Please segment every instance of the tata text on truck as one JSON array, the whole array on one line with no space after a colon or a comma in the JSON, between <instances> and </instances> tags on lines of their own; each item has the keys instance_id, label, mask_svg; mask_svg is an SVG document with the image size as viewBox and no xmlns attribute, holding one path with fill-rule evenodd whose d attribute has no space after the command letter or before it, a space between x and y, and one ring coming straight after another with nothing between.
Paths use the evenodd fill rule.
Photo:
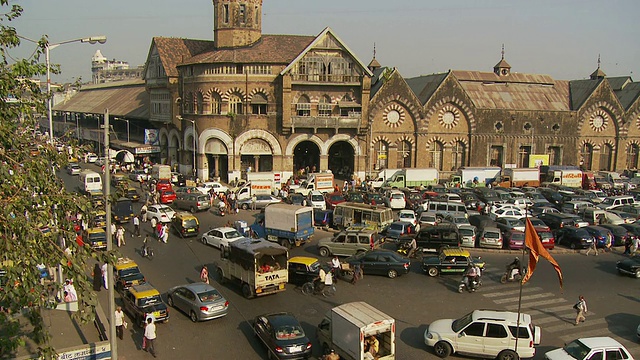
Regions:
<instances>
[{"instance_id":1,"label":"tata text on truck","mask_svg":"<svg viewBox=\"0 0 640 360\"><path fill-rule=\"evenodd\" d=\"M546 167L544 166L540 168L543 175L546 169L546 182L552 184L565 186L575 188L581 188L582 186L583 172L576 167L568 166L550 166Z\"/></svg>"},{"instance_id":2,"label":"tata text on truck","mask_svg":"<svg viewBox=\"0 0 640 360\"><path fill-rule=\"evenodd\" d=\"M270 204L265 208L264 217L259 217L250 228L260 237L279 244L288 248L302 245L313 236L315 230L313 220L313 208L283 203Z\"/></svg>"},{"instance_id":3,"label":"tata text on truck","mask_svg":"<svg viewBox=\"0 0 640 360\"><path fill-rule=\"evenodd\" d=\"M288 252L287 248L263 239L254 239L244 238L230 243L228 247L223 247L220 260L218 264L217 272L221 283L228 281L234 282L240 285L243 296L250 298L271 294L283 291L288 280Z\"/></svg>"},{"instance_id":4,"label":"tata text on truck","mask_svg":"<svg viewBox=\"0 0 640 360\"><path fill-rule=\"evenodd\" d=\"M464 167L459 169L456 174L452 175L450 183L449 182L450 187L484 187L493 182L500 176L501 171L501 167Z\"/></svg>"},{"instance_id":5,"label":"tata text on truck","mask_svg":"<svg viewBox=\"0 0 640 360\"><path fill-rule=\"evenodd\" d=\"M538 187L540 184L540 172L539 168L506 168L501 172L500 180L496 185L503 187L525 187L523 186Z\"/></svg>"},{"instance_id":6,"label":"tata text on truck","mask_svg":"<svg viewBox=\"0 0 640 360\"><path fill-rule=\"evenodd\" d=\"M425 168L423 169L411 168L396 171L393 175L382 184L382 188L414 188L414 187L434 185L438 184L439 178L439 173L437 169L433 168Z\"/></svg>"},{"instance_id":7,"label":"tata text on truck","mask_svg":"<svg viewBox=\"0 0 640 360\"><path fill-rule=\"evenodd\" d=\"M317 329L317 336L323 350L327 351L333 349L342 359L353 360L365 360L365 355L366 342L374 336L377 340L379 345L376 359L383 360L390 360L395 359L395 320L389 316L365 302L352 302L335 307L327 313Z\"/></svg>"},{"instance_id":8,"label":"tata text on truck","mask_svg":"<svg viewBox=\"0 0 640 360\"><path fill-rule=\"evenodd\" d=\"M328 193L334 191L334 177L333 173L313 173L309 175L308 179L302 182L298 188L294 190L297 193L307 196L311 191L316 190L324 193Z\"/></svg>"}]
</instances>

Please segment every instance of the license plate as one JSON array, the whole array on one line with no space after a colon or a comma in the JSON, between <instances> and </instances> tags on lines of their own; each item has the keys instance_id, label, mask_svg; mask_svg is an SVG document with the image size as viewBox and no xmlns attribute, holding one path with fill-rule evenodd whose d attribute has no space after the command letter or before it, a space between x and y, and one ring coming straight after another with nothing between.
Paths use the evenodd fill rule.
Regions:
<instances>
[{"instance_id":1,"label":"license plate","mask_svg":"<svg viewBox=\"0 0 640 360\"><path fill-rule=\"evenodd\" d=\"M193 232L196 230L192 228L190 228L186 230L188 231L186 232Z\"/></svg>"},{"instance_id":2,"label":"license plate","mask_svg":"<svg viewBox=\"0 0 640 360\"><path fill-rule=\"evenodd\" d=\"M217 307L212 307L214 308L210 309L210 311L214 311L221 310L225 307L221 306L215 306Z\"/></svg>"},{"instance_id":3,"label":"license plate","mask_svg":"<svg viewBox=\"0 0 640 360\"><path fill-rule=\"evenodd\" d=\"M134 285L138 285L139 284L139 280L132 280L132 284Z\"/></svg>"},{"instance_id":4,"label":"license plate","mask_svg":"<svg viewBox=\"0 0 640 360\"><path fill-rule=\"evenodd\" d=\"M294 352L302 351L302 346L293 346L292 348L291 346L291 351L296 351Z\"/></svg>"},{"instance_id":5,"label":"license plate","mask_svg":"<svg viewBox=\"0 0 640 360\"><path fill-rule=\"evenodd\" d=\"M160 317L160 313L161 312L157 311L153 313L153 316L157 318Z\"/></svg>"}]
</instances>

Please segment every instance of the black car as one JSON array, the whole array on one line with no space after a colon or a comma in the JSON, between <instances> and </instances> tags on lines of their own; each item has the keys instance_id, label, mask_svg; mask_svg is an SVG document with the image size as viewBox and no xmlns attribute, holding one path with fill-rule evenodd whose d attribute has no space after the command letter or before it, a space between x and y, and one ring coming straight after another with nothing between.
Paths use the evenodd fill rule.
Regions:
<instances>
[{"instance_id":1,"label":"black car","mask_svg":"<svg viewBox=\"0 0 640 360\"><path fill-rule=\"evenodd\" d=\"M345 194L345 198L348 202L363 203L364 203L364 198L362 193L360 192L354 191L350 191Z\"/></svg>"},{"instance_id":2,"label":"black car","mask_svg":"<svg viewBox=\"0 0 640 360\"><path fill-rule=\"evenodd\" d=\"M385 202L384 198L381 193L375 192L367 192L369 193L365 193L363 197L366 204L375 205L383 205L384 207Z\"/></svg>"},{"instance_id":3,"label":"black car","mask_svg":"<svg viewBox=\"0 0 640 360\"><path fill-rule=\"evenodd\" d=\"M460 234L456 225L449 223L445 223L432 226L428 226L420 229L420 230L415 236L416 242L418 247L424 249L434 249L438 250L447 247L459 247L462 241ZM398 242L410 241L410 237L400 237Z\"/></svg>"},{"instance_id":4,"label":"black car","mask_svg":"<svg viewBox=\"0 0 640 360\"><path fill-rule=\"evenodd\" d=\"M268 358L285 359L306 359L311 355L312 349L312 345L299 322L293 314L283 312L257 316L254 321L253 325L253 329L257 337L263 342L267 349L268 353Z\"/></svg>"},{"instance_id":5,"label":"black car","mask_svg":"<svg viewBox=\"0 0 640 360\"><path fill-rule=\"evenodd\" d=\"M367 275L380 275L387 276L390 278L395 278L400 275L408 273L410 268L410 260L393 251L379 249L375 249L352 256L346 259L345 261L352 266L359 264Z\"/></svg>"},{"instance_id":6,"label":"black car","mask_svg":"<svg viewBox=\"0 0 640 360\"><path fill-rule=\"evenodd\" d=\"M587 248L591 246L594 240L592 235L588 231L583 228L579 228L571 226L567 226L562 228L557 231L556 236L556 244L561 245L565 245L572 249L581 248Z\"/></svg>"},{"instance_id":7,"label":"black car","mask_svg":"<svg viewBox=\"0 0 640 360\"><path fill-rule=\"evenodd\" d=\"M537 216L541 220L553 231L556 236L558 231L567 227L575 227L575 218L573 215L561 213L542 213Z\"/></svg>"},{"instance_id":8,"label":"black car","mask_svg":"<svg viewBox=\"0 0 640 360\"><path fill-rule=\"evenodd\" d=\"M603 224L602 224L598 226L600 226L609 230L613 234L614 238L614 243L610 245L618 246L623 245L624 245L627 238L632 235L630 235L628 230L622 226L621 225Z\"/></svg>"},{"instance_id":9,"label":"black car","mask_svg":"<svg viewBox=\"0 0 640 360\"><path fill-rule=\"evenodd\" d=\"M640 237L640 225L633 223L631 224L623 224L619 225L621 226L627 230L632 236L636 237Z\"/></svg>"},{"instance_id":10,"label":"black car","mask_svg":"<svg viewBox=\"0 0 640 360\"><path fill-rule=\"evenodd\" d=\"M412 223L404 221L394 221L381 233L387 238L396 241L402 237L407 236L415 236L416 232L415 227Z\"/></svg>"},{"instance_id":11,"label":"black car","mask_svg":"<svg viewBox=\"0 0 640 360\"><path fill-rule=\"evenodd\" d=\"M497 225L495 221L488 216L486 215L471 215L468 219L470 224L476 227L479 232L483 230L486 227L497 227Z\"/></svg>"},{"instance_id":12,"label":"black car","mask_svg":"<svg viewBox=\"0 0 640 360\"><path fill-rule=\"evenodd\" d=\"M438 256L429 256L422 259L422 271L432 277L438 276L440 274L456 274L460 275L464 273L471 264L477 265L481 270L484 269L485 263L480 257L473 259L467 250L456 248L447 248L441 250Z\"/></svg>"},{"instance_id":13,"label":"black car","mask_svg":"<svg viewBox=\"0 0 640 360\"><path fill-rule=\"evenodd\" d=\"M634 276L636 278L640 278L640 255L635 255L635 256L622 260L618 261L616 264L617 271L621 274L625 274Z\"/></svg>"}]
</instances>

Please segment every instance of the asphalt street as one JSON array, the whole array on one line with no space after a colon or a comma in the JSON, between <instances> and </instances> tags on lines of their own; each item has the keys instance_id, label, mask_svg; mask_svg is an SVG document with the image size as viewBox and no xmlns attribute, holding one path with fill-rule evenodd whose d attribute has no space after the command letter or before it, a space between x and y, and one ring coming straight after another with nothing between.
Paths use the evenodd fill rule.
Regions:
<instances>
[{"instance_id":1,"label":"asphalt street","mask_svg":"<svg viewBox=\"0 0 640 360\"><path fill-rule=\"evenodd\" d=\"M365 301L396 318L396 359L438 359L424 344L423 337L428 323L441 318L458 318L475 309L493 309L517 311L520 291L516 283L500 284L499 280L506 264L512 260L513 254L470 249L471 255L483 257L487 263L482 289L475 293L457 293L458 276L444 276L431 278L421 272L419 261L413 261L410 274L393 279L367 275L355 285L338 281L336 296L329 298L304 295L291 284L285 292L249 300L243 298L238 287L231 285L220 285L215 278L211 282L230 302L230 313L224 318L193 324L185 314L171 308L171 321L157 326L158 338L156 345L159 358L212 359L262 359L267 357L266 351L252 333L251 324L253 318L260 314L285 311L293 313L299 320L313 344L315 357L320 356L320 348L315 338L315 328L327 311L338 304L354 301ZM634 331L640 323L640 283L638 279L617 275L615 262L623 257L615 252L589 257L582 254L569 253L554 255L564 273L564 287L560 289L555 272L550 264L542 259L533 277L522 289L521 311L531 314L535 325L542 327L542 342L537 348L536 359L542 359L545 352L579 337L611 336L623 343L635 357L640 357L640 345ZM151 245L155 250L155 259L143 259L139 252L144 234L151 231L149 223L142 223L142 238L131 237L132 224L128 224L127 243L120 250L122 254L135 260L146 277L162 294L175 285L199 281L199 269L206 264L213 276L220 253L217 249L200 243L201 236L183 239L172 232L167 244L152 241ZM141 351L142 330L131 325L126 331L125 339L117 343L120 359L135 359L152 356ZM238 214L221 217L211 212L197 213L202 233L210 228L225 225L228 221L243 220L251 223L257 211L242 211ZM290 250L290 256L302 255L319 257L315 246L319 238L329 237L332 233L317 230L312 243ZM584 323L574 327L575 312L572 307L580 294L586 298L590 310ZM62 176L69 190L76 190L79 182L64 172ZM103 307L107 310L107 291L98 293ZM142 204L136 204L133 209L137 212Z\"/></svg>"}]
</instances>

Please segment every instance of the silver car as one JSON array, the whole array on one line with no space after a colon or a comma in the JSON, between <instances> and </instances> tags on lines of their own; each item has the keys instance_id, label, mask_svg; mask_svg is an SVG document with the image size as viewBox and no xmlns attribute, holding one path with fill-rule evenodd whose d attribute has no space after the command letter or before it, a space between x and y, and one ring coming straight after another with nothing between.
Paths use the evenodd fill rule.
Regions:
<instances>
[{"instance_id":1,"label":"silver car","mask_svg":"<svg viewBox=\"0 0 640 360\"><path fill-rule=\"evenodd\" d=\"M229 303L215 288L208 284L200 282L173 287L167 291L167 299L168 305L180 310L189 316L193 322L209 320L225 316L227 315Z\"/></svg>"},{"instance_id":2,"label":"silver car","mask_svg":"<svg viewBox=\"0 0 640 360\"><path fill-rule=\"evenodd\" d=\"M192 213L196 213L198 211L202 211L206 210L210 208L210 201L209 196L201 194L198 192L194 193L178 193L176 199L173 204L175 208L181 209L188 210Z\"/></svg>"},{"instance_id":3,"label":"silver car","mask_svg":"<svg viewBox=\"0 0 640 360\"><path fill-rule=\"evenodd\" d=\"M476 238L477 234L476 231L476 227L472 225L463 225L458 226L458 230L460 234L461 240L462 238L461 245L463 247L475 247L476 243Z\"/></svg>"}]
</instances>

